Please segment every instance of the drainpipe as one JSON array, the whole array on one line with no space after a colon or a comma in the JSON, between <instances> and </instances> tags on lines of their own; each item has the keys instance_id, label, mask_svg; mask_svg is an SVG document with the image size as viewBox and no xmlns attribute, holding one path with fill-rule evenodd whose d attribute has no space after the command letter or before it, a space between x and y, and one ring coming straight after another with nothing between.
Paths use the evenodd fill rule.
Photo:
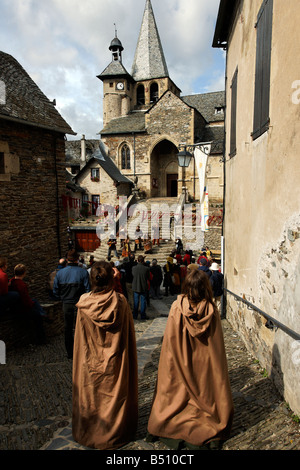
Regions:
<instances>
[{"instance_id":1,"label":"drainpipe","mask_svg":"<svg viewBox=\"0 0 300 470\"><path fill-rule=\"evenodd\" d=\"M136 171L136 162L135 147L135 134L134 132L132 133L133 137L133 144L134 160L134 177L135 179Z\"/></svg>"},{"instance_id":2,"label":"drainpipe","mask_svg":"<svg viewBox=\"0 0 300 470\"><path fill-rule=\"evenodd\" d=\"M57 145L56 136L57 135L53 134L54 164L55 177L56 193L56 224L57 240L58 246L59 260L62 256L61 249L60 226L60 216L59 218L60 213L59 194L59 184L58 180L57 161Z\"/></svg>"},{"instance_id":3,"label":"drainpipe","mask_svg":"<svg viewBox=\"0 0 300 470\"><path fill-rule=\"evenodd\" d=\"M224 292L222 298L222 304L221 309L222 313L222 317L226 317L226 311L227 295L224 293L227 292L225 288L225 246L224 231L225 217L226 195L226 127L227 105L227 73L228 59L227 48L226 50L226 54L225 75L225 98L224 121L224 132L223 155L223 216L222 220L221 251L221 260L222 272L224 276Z\"/></svg>"}]
</instances>

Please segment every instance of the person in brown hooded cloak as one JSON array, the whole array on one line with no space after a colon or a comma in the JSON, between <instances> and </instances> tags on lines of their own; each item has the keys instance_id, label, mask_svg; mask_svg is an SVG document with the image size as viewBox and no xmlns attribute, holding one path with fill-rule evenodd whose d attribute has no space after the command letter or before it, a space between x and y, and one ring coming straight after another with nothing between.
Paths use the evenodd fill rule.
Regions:
<instances>
[{"instance_id":1,"label":"person in brown hooded cloak","mask_svg":"<svg viewBox=\"0 0 300 470\"><path fill-rule=\"evenodd\" d=\"M85 446L102 450L119 448L134 439L137 426L138 410L137 352L134 326L132 314L128 302L124 296L113 289L113 273L112 266L106 261L95 262L91 269L91 292L81 296L77 305L78 309L74 340L73 367L73 394L72 431L75 441Z\"/></svg>"},{"instance_id":2,"label":"person in brown hooded cloak","mask_svg":"<svg viewBox=\"0 0 300 470\"><path fill-rule=\"evenodd\" d=\"M192 270L187 276L183 288L183 294L179 295L171 307L162 346L158 370L157 382L148 424L148 440L154 440L158 437L172 448L178 449L185 447L192 449L206 449L221 448L224 440L228 439L232 425L233 415L233 403L229 379L222 328L220 317L213 301L212 293L208 278L204 272Z\"/></svg>"}]
</instances>

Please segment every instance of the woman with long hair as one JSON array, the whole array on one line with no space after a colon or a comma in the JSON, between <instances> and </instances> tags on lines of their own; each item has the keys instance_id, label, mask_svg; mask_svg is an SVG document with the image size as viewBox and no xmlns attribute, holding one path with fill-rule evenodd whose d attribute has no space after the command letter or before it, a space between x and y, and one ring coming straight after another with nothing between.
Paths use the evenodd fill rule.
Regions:
<instances>
[{"instance_id":1,"label":"woman with long hair","mask_svg":"<svg viewBox=\"0 0 300 470\"><path fill-rule=\"evenodd\" d=\"M114 289L113 269L110 263L102 260L93 264L90 275L91 287L92 292L82 295L77 305L78 309L74 341L73 366L73 403L72 426L73 436L76 441L85 446L98 449L113 449L118 448L133 440L136 432L138 412L137 381L137 358L135 332L131 310L125 297Z\"/></svg>"},{"instance_id":2,"label":"woman with long hair","mask_svg":"<svg viewBox=\"0 0 300 470\"><path fill-rule=\"evenodd\" d=\"M228 372L222 328L220 316L214 304L212 292L208 277L203 271L192 270L186 277L181 294L172 305L169 315L161 351L156 388L148 424L149 439L159 438L173 448L207 449L220 448L224 440L228 439L233 419L233 404Z\"/></svg>"}]
</instances>

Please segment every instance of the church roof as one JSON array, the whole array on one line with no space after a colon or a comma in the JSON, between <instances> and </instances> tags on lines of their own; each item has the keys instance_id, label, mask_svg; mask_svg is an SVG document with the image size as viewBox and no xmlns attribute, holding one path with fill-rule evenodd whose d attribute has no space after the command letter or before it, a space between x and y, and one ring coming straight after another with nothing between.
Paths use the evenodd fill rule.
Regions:
<instances>
[{"instance_id":1,"label":"church roof","mask_svg":"<svg viewBox=\"0 0 300 470\"><path fill-rule=\"evenodd\" d=\"M132 77L137 81L146 80L157 78L165 77L169 76L168 70L162 46L150 0L146 0L146 4L138 41L131 73Z\"/></svg>"},{"instance_id":2,"label":"church roof","mask_svg":"<svg viewBox=\"0 0 300 470\"><path fill-rule=\"evenodd\" d=\"M123 134L143 132L145 131L145 116L144 112L140 111L141 112L132 112L125 116L118 118L113 119L107 123L105 127L101 130L100 135L117 134Z\"/></svg>"},{"instance_id":3,"label":"church roof","mask_svg":"<svg viewBox=\"0 0 300 470\"><path fill-rule=\"evenodd\" d=\"M181 98L185 103L197 109L208 123L212 122L223 121L224 119L224 114L217 114L216 111L219 108L225 108L225 91L220 91L218 92L212 92L208 93L191 95L183 96Z\"/></svg>"},{"instance_id":4,"label":"church roof","mask_svg":"<svg viewBox=\"0 0 300 470\"><path fill-rule=\"evenodd\" d=\"M65 134L76 134L58 112L53 102L48 99L16 59L4 52L0 51L0 118L8 120L15 121L29 125L52 130Z\"/></svg>"},{"instance_id":5,"label":"church roof","mask_svg":"<svg viewBox=\"0 0 300 470\"><path fill-rule=\"evenodd\" d=\"M222 154L224 149L223 147L224 145L224 126L206 126L203 131L202 135L200 137L201 141L204 142L213 142L211 149L211 155L216 154Z\"/></svg>"},{"instance_id":6,"label":"church roof","mask_svg":"<svg viewBox=\"0 0 300 470\"><path fill-rule=\"evenodd\" d=\"M203 117L207 123L211 123L224 121L224 114L215 112L217 109L225 107L225 94L224 90L219 92L214 92L202 94L198 94L179 97L184 103L196 109ZM113 119L107 123L100 133L101 135L124 134L138 133L145 132L146 129L145 124L145 112L140 111L138 112L132 112L127 115ZM157 106L156 102L152 107Z\"/></svg>"},{"instance_id":7,"label":"church roof","mask_svg":"<svg viewBox=\"0 0 300 470\"><path fill-rule=\"evenodd\" d=\"M122 77L126 76L127 78L130 76L129 74L121 62L113 60L104 70L101 74L97 76L100 79L104 79L110 77L118 77L116 76Z\"/></svg>"}]
</instances>

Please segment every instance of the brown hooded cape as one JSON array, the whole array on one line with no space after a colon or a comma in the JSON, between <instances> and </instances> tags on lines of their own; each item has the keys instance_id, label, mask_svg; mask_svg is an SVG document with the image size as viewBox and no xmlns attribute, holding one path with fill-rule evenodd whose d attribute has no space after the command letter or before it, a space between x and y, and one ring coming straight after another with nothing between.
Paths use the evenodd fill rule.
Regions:
<instances>
[{"instance_id":1,"label":"brown hooded cape","mask_svg":"<svg viewBox=\"0 0 300 470\"><path fill-rule=\"evenodd\" d=\"M221 321L219 314L212 304L203 301L193 308L186 297L180 294L173 304L170 311L161 351L156 388L147 430L152 435L170 439L182 440L196 446L201 446L213 440L225 440L229 437L233 416L233 404L229 379Z\"/></svg>"},{"instance_id":2,"label":"brown hooded cape","mask_svg":"<svg viewBox=\"0 0 300 470\"><path fill-rule=\"evenodd\" d=\"M76 441L85 446L100 449L112 449L120 447L133 439L136 431L138 414L137 352L134 325L131 310L125 297L113 290L105 293L90 293L82 295L77 305L78 309L74 341L73 368L73 403L72 426L73 436Z\"/></svg>"}]
</instances>

